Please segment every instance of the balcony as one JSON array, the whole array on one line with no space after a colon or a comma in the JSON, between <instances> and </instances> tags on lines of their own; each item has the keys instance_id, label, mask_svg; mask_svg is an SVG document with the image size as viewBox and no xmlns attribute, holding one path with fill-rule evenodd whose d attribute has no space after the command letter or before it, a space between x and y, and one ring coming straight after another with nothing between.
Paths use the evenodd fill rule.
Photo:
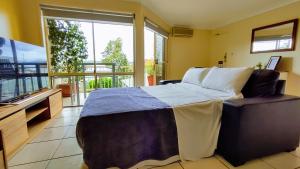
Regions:
<instances>
[{"instance_id":1,"label":"balcony","mask_svg":"<svg viewBox=\"0 0 300 169\"><path fill-rule=\"evenodd\" d=\"M63 92L64 102L64 107L75 106L80 106L84 104L85 100L91 91L100 88L105 88L128 87L133 87L134 83L133 72L127 72L133 69L129 67L124 67L125 72L116 72L116 65L113 63L83 63L83 72L69 73L49 73L51 88L61 88Z\"/></svg>"}]
</instances>

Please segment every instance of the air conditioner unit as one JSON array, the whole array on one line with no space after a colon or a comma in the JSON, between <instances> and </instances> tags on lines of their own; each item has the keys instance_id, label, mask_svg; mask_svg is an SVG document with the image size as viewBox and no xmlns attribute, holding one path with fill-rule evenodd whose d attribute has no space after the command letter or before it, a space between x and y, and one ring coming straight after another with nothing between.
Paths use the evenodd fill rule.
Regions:
<instances>
[{"instance_id":1,"label":"air conditioner unit","mask_svg":"<svg viewBox=\"0 0 300 169\"><path fill-rule=\"evenodd\" d=\"M193 29L189 28L181 27L179 27L176 26L172 28L172 36L177 37L192 37L193 35Z\"/></svg>"}]
</instances>

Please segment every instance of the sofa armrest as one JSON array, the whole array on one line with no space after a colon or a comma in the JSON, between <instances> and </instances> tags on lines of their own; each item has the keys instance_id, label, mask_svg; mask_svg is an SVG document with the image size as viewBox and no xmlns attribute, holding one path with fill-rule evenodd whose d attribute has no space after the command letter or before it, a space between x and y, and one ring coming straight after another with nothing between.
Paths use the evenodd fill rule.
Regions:
<instances>
[{"instance_id":1,"label":"sofa armrest","mask_svg":"<svg viewBox=\"0 0 300 169\"><path fill-rule=\"evenodd\" d=\"M285 94L285 90L286 82L285 80L278 80L276 87L275 95L284 95Z\"/></svg>"},{"instance_id":2,"label":"sofa armrest","mask_svg":"<svg viewBox=\"0 0 300 169\"><path fill-rule=\"evenodd\" d=\"M218 152L228 161L235 166L240 165L251 159L258 158L276 153L292 150L299 146L300 124L300 97L285 95L280 96L250 98L230 100L224 102L218 146Z\"/></svg>"},{"instance_id":3,"label":"sofa armrest","mask_svg":"<svg viewBox=\"0 0 300 169\"><path fill-rule=\"evenodd\" d=\"M287 95L277 95L279 96L265 97L260 97L248 98L238 99L228 100L224 102L224 106L241 107L245 106L246 105L255 105L272 103L279 102L283 102L295 100L300 100L300 97Z\"/></svg>"},{"instance_id":4,"label":"sofa armrest","mask_svg":"<svg viewBox=\"0 0 300 169\"><path fill-rule=\"evenodd\" d=\"M159 85L164 85L172 83L171 84L179 83L182 81L180 80L160 80L159 83Z\"/></svg>"}]
</instances>

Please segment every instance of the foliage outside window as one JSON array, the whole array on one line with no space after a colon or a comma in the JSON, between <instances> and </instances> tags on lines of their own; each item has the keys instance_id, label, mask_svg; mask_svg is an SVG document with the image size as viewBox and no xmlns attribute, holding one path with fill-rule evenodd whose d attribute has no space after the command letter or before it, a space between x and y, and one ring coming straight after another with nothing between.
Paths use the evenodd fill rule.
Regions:
<instances>
[{"instance_id":1,"label":"foliage outside window","mask_svg":"<svg viewBox=\"0 0 300 169\"><path fill-rule=\"evenodd\" d=\"M47 21L49 32L49 36L48 36L50 44L51 61L52 71L57 72L65 72L69 73L74 72L85 72L84 67L84 62L88 57L88 52L87 50L88 46L86 38L83 32L80 30L81 26L80 22L64 20L51 19L47 19ZM133 71L133 67L129 65L126 54L122 50L122 39L119 37L114 40L110 40L107 45L105 49L101 54L103 58L101 61L103 63L113 63L116 65L115 72L128 72ZM115 82L113 81L113 77L102 77L96 80L89 80L86 85L86 88L89 90L96 88L128 87L124 81L131 77L127 76L120 76L122 77L115 78ZM77 80L83 80L81 76L81 78ZM70 83L70 80L67 81Z\"/></svg>"},{"instance_id":2,"label":"foliage outside window","mask_svg":"<svg viewBox=\"0 0 300 169\"><path fill-rule=\"evenodd\" d=\"M94 80L90 80L88 83L87 88L88 90L92 90L96 88L110 88L114 87L113 84L113 78L111 77L103 77L99 79L98 78L97 82ZM115 87L128 87L124 81L126 79L131 78L128 76L123 76L121 77L116 77L115 80Z\"/></svg>"},{"instance_id":3,"label":"foliage outside window","mask_svg":"<svg viewBox=\"0 0 300 169\"><path fill-rule=\"evenodd\" d=\"M83 32L79 30L80 24L75 23L71 23L71 22L67 20L63 20L47 19L47 22L49 30L49 36L48 36L50 43L51 63L52 67L55 72L83 72L83 60L88 57L87 48L87 42Z\"/></svg>"},{"instance_id":4,"label":"foliage outside window","mask_svg":"<svg viewBox=\"0 0 300 169\"><path fill-rule=\"evenodd\" d=\"M154 69L155 71L154 66L154 61L152 60L145 60L145 69L148 76L154 75Z\"/></svg>"},{"instance_id":5,"label":"foliage outside window","mask_svg":"<svg viewBox=\"0 0 300 169\"><path fill-rule=\"evenodd\" d=\"M117 40L110 40L105 49L103 53L102 51L102 56L105 58L101 60L104 63L115 63L116 65L116 71L119 72L127 72L128 70L128 63L127 56L123 53L122 48L122 39L120 38L115 39Z\"/></svg>"}]
</instances>

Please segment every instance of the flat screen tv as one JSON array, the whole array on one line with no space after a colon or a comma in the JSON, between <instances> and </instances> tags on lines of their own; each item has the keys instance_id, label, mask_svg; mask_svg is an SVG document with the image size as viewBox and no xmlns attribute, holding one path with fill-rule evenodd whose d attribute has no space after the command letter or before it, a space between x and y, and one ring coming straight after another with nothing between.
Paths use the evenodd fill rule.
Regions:
<instances>
[{"instance_id":1,"label":"flat screen tv","mask_svg":"<svg viewBox=\"0 0 300 169\"><path fill-rule=\"evenodd\" d=\"M45 88L48 88L48 80L47 57L45 48L26 43L21 42L0 37L0 103L8 103L13 102L17 99L33 93Z\"/></svg>"}]
</instances>

